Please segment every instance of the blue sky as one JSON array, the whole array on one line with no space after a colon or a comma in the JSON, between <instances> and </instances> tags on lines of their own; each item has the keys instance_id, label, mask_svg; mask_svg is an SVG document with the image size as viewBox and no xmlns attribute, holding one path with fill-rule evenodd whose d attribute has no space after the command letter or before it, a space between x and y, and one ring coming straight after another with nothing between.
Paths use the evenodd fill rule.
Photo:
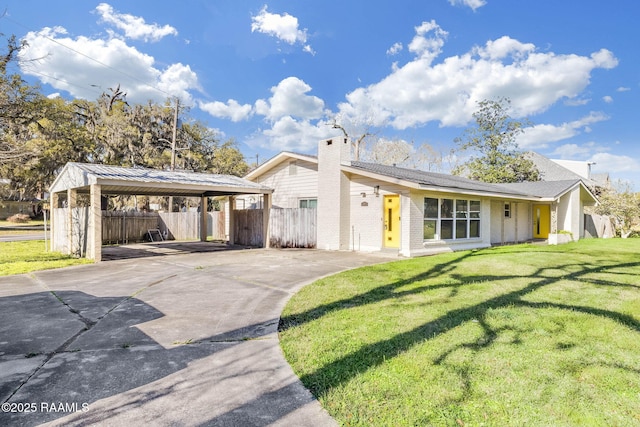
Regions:
<instances>
[{"instance_id":1,"label":"blue sky","mask_svg":"<svg viewBox=\"0 0 640 427\"><path fill-rule=\"evenodd\" d=\"M315 154L318 139L342 134L330 125L336 121L355 137L367 131L382 139L429 145L445 154L471 122L478 100L510 97L513 118L528 118L532 123L518 141L521 147L552 158L595 162L593 172L609 172L613 179L629 180L640 191L639 113L640 109L640 61L638 57L640 2L621 0L614 3L591 0L516 2L509 0L398 0L391 2L349 1L298 2L238 0L162 2L141 0L100 2L7 0L0 4L7 13L0 20L0 32L24 38L30 43L23 57L39 59L17 68L30 82L40 82L46 95L96 99L102 91L120 84L130 102L161 101L172 95L191 107L191 115L218 131L223 138L235 137L248 161L265 160L283 150Z\"/></svg>"}]
</instances>

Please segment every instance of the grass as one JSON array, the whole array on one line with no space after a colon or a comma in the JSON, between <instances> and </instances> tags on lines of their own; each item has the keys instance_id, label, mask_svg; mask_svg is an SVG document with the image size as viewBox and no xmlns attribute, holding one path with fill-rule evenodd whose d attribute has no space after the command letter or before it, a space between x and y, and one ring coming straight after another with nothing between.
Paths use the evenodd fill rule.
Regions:
<instances>
[{"instance_id":1,"label":"grass","mask_svg":"<svg viewBox=\"0 0 640 427\"><path fill-rule=\"evenodd\" d=\"M45 221L41 220L29 220L28 222L24 223L17 223L5 220L0 220L0 227L11 227L32 226L43 226Z\"/></svg>"},{"instance_id":2,"label":"grass","mask_svg":"<svg viewBox=\"0 0 640 427\"><path fill-rule=\"evenodd\" d=\"M33 271L50 269L82 264L92 263L94 261L83 258L76 258L57 252L45 251L45 245L43 240L0 242L0 276L29 273Z\"/></svg>"},{"instance_id":3,"label":"grass","mask_svg":"<svg viewBox=\"0 0 640 427\"><path fill-rule=\"evenodd\" d=\"M34 234L40 232L44 232L39 230L32 230L33 227L44 227L44 220L31 220L26 223L18 223L12 222L5 220L0 220L0 236L17 235L21 235ZM50 225L48 222L48 228Z\"/></svg>"},{"instance_id":4,"label":"grass","mask_svg":"<svg viewBox=\"0 0 640 427\"><path fill-rule=\"evenodd\" d=\"M285 356L301 380L340 424L369 426L572 425L640 425L640 239L585 240L561 246L520 245L418 258L357 269L324 279L302 289L286 306L280 324L280 339Z\"/></svg>"}]
</instances>

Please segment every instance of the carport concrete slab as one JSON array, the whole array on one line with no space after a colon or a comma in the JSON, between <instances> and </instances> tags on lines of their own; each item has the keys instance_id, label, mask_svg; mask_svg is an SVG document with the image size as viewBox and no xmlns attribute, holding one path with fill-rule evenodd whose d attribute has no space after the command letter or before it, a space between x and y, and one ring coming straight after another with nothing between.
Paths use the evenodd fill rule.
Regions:
<instances>
[{"instance_id":1,"label":"carport concrete slab","mask_svg":"<svg viewBox=\"0 0 640 427\"><path fill-rule=\"evenodd\" d=\"M0 412L0 425L71 425L140 423L158 425L300 425L319 426L336 424L302 385L285 360L279 347L277 328L280 313L288 300L301 286L316 279L345 269L387 261L385 257L310 250L279 250L258 249L225 252L197 253L114 261L26 275L0 278L0 395L3 403L36 403L36 411L30 413Z\"/></svg>"}]
</instances>

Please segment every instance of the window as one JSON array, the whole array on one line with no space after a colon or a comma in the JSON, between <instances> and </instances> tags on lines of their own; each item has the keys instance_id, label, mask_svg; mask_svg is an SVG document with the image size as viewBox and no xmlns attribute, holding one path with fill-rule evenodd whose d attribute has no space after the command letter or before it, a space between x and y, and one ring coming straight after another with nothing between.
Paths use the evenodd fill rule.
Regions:
<instances>
[{"instance_id":1,"label":"window","mask_svg":"<svg viewBox=\"0 0 640 427\"><path fill-rule=\"evenodd\" d=\"M299 202L299 207L302 208L317 208L317 199L300 199Z\"/></svg>"},{"instance_id":2,"label":"window","mask_svg":"<svg viewBox=\"0 0 640 427\"><path fill-rule=\"evenodd\" d=\"M509 203L505 203L504 206L504 218L511 218L511 204Z\"/></svg>"},{"instance_id":3,"label":"window","mask_svg":"<svg viewBox=\"0 0 640 427\"><path fill-rule=\"evenodd\" d=\"M474 238L480 237L480 200L424 198L424 230L423 234L425 240L452 240Z\"/></svg>"}]
</instances>

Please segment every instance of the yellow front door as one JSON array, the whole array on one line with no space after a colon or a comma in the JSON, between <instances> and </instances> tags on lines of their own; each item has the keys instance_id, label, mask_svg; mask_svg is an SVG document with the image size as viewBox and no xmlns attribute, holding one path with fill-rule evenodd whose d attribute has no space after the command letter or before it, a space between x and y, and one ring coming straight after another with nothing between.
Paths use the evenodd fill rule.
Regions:
<instances>
[{"instance_id":1,"label":"yellow front door","mask_svg":"<svg viewBox=\"0 0 640 427\"><path fill-rule=\"evenodd\" d=\"M400 200L398 195L388 195L384 197L384 246L391 248L399 248L400 240Z\"/></svg>"},{"instance_id":2,"label":"yellow front door","mask_svg":"<svg viewBox=\"0 0 640 427\"><path fill-rule=\"evenodd\" d=\"M547 239L550 231L550 209L549 205L533 205L534 223L533 237Z\"/></svg>"}]
</instances>

